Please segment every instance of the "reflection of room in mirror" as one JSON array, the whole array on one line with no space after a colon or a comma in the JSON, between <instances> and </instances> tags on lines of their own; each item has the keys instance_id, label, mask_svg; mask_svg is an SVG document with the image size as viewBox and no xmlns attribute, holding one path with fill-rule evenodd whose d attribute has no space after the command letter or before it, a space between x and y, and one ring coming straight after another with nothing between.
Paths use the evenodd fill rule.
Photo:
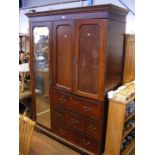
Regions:
<instances>
[{"instance_id":1,"label":"reflection of room in mirror","mask_svg":"<svg viewBox=\"0 0 155 155\"><path fill-rule=\"evenodd\" d=\"M35 27L34 30L34 54L36 62L35 65L37 66L35 66L37 70L48 71L48 46L49 42L48 41L49 35L49 31L47 27Z\"/></svg>"},{"instance_id":2,"label":"reflection of room in mirror","mask_svg":"<svg viewBox=\"0 0 155 155\"><path fill-rule=\"evenodd\" d=\"M40 38L40 36L48 36L49 35L49 31L47 27L35 27L34 30L34 42L35 44L38 43L38 42Z\"/></svg>"},{"instance_id":3,"label":"reflection of room in mirror","mask_svg":"<svg viewBox=\"0 0 155 155\"><path fill-rule=\"evenodd\" d=\"M34 63L35 75L35 85L36 103L36 112L37 122L42 125L48 128L50 128L51 127L50 112L49 90L49 82L48 84L49 78L48 65L49 57L48 53L49 53L48 49L49 43L49 31L47 27L36 27L35 26L33 36L34 34L34 53L35 59Z\"/></svg>"},{"instance_id":4,"label":"reflection of room in mirror","mask_svg":"<svg viewBox=\"0 0 155 155\"><path fill-rule=\"evenodd\" d=\"M48 128L52 127L51 126L50 119L50 109L49 98L42 97L41 95L37 96L36 97L36 106L37 110L36 108L37 114L37 122L47 127Z\"/></svg>"}]
</instances>

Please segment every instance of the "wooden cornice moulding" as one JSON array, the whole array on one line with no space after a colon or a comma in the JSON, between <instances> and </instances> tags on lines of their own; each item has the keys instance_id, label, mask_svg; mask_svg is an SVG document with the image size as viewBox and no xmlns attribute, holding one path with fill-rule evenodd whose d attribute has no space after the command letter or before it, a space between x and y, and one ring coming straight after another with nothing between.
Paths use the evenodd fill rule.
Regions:
<instances>
[{"instance_id":1,"label":"wooden cornice moulding","mask_svg":"<svg viewBox=\"0 0 155 155\"><path fill-rule=\"evenodd\" d=\"M26 13L26 14L30 19L30 17L45 16L59 14L75 13L82 13L87 11L88 12L110 12L115 13L126 16L128 14L128 10L121 8L112 4L105 4L107 5L103 5L87 6L75 8L69 8L65 9L57 10L44 11L40 12Z\"/></svg>"}]
</instances>

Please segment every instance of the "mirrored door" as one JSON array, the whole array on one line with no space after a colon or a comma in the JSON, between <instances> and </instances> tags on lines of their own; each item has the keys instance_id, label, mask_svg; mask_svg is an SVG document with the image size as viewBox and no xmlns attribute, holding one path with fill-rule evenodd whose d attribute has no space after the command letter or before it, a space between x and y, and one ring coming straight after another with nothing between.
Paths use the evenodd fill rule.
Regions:
<instances>
[{"instance_id":1,"label":"mirrored door","mask_svg":"<svg viewBox=\"0 0 155 155\"><path fill-rule=\"evenodd\" d=\"M48 27L35 27L33 30L33 42L34 60L34 70L35 88L35 93L36 111L36 121L40 124L48 128L51 128L50 109L50 105L49 86L49 44L49 31Z\"/></svg>"}]
</instances>

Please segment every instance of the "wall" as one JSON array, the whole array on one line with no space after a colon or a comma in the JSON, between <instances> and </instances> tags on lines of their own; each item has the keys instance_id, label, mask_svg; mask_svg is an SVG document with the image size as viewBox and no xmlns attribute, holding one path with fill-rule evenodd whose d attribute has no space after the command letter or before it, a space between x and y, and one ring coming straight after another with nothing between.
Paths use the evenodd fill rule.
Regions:
<instances>
[{"instance_id":1,"label":"wall","mask_svg":"<svg viewBox=\"0 0 155 155\"><path fill-rule=\"evenodd\" d=\"M53 4L67 2L72 2L79 1L81 0L36 0L38 1L34 0L21 0L22 2L22 6L24 7L41 6Z\"/></svg>"},{"instance_id":2,"label":"wall","mask_svg":"<svg viewBox=\"0 0 155 155\"><path fill-rule=\"evenodd\" d=\"M58 9L67 8L71 8L85 6L87 5L87 1L81 1L77 2L63 3L51 5L47 6L31 8L27 9L20 9L19 16L20 14L19 21L20 28L19 31L21 33L28 33L29 29L28 28L28 19L25 15L29 10L34 9L37 11L53 10ZM135 17L130 11L128 15L127 14L126 33L135 33ZM121 7L126 8L118 1L120 0L94 0L94 5L109 4L114 4ZM135 0L121 0L134 12L135 12Z\"/></svg>"}]
</instances>

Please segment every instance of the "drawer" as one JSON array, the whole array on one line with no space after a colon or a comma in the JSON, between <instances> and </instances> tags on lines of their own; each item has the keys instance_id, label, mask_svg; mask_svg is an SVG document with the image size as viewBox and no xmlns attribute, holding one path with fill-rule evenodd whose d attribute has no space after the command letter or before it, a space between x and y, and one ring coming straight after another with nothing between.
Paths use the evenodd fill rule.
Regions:
<instances>
[{"instance_id":1,"label":"drawer","mask_svg":"<svg viewBox=\"0 0 155 155\"><path fill-rule=\"evenodd\" d=\"M64 110L59 108L54 108L53 106L53 111L52 115L54 120L59 121L64 123L65 121L65 111Z\"/></svg>"},{"instance_id":2,"label":"drawer","mask_svg":"<svg viewBox=\"0 0 155 155\"><path fill-rule=\"evenodd\" d=\"M97 141L93 139L91 139L85 136L79 136L78 138L79 140L77 145L78 145L83 148L87 150L96 154L98 154L99 150L99 146L100 146L98 141Z\"/></svg>"},{"instance_id":3,"label":"drawer","mask_svg":"<svg viewBox=\"0 0 155 155\"><path fill-rule=\"evenodd\" d=\"M55 122L53 124L53 132L59 136L69 141L74 144L87 150L93 153L98 154L98 153L100 149L100 145L99 141L89 138L87 136L80 134L77 132L69 128L59 124Z\"/></svg>"},{"instance_id":4,"label":"drawer","mask_svg":"<svg viewBox=\"0 0 155 155\"><path fill-rule=\"evenodd\" d=\"M69 136L69 140L78 146L83 148L87 150L96 154L99 152L99 146L100 148L99 141L89 138L86 136L78 133L74 131L73 130Z\"/></svg>"},{"instance_id":5,"label":"drawer","mask_svg":"<svg viewBox=\"0 0 155 155\"><path fill-rule=\"evenodd\" d=\"M61 105L59 106L63 106L66 107L69 103L70 105L70 96L62 93L59 91L54 90L53 93L53 104L56 104L57 106Z\"/></svg>"},{"instance_id":6,"label":"drawer","mask_svg":"<svg viewBox=\"0 0 155 155\"><path fill-rule=\"evenodd\" d=\"M71 109L82 114L91 118L98 119L99 119L100 115L100 103L86 100L82 99L80 99L74 98L72 104L71 103L69 107L73 108Z\"/></svg>"},{"instance_id":7,"label":"drawer","mask_svg":"<svg viewBox=\"0 0 155 155\"><path fill-rule=\"evenodd\" d=\"M86 133L87 134L96 138L96 139L101 140L101 124L99 122L86 119L85 131Z\"/></svg>"},{"instance_id":8,"label":"drawer","mask_svg":"<svg viewBox=\"0 0 155 155\"><path fill-rule=\"evenodd\" d=\"M84 131L84 117L77 115L79 114L74 114L70 112L66 112L66 124L69 126L79 130Z\"/></svg>"},{"instance_id":9,"label":"drawer","mask_svg":"<svg viewBox=\"0 0 155 155\"><path fill-rule=\"evenodd\" d=\"M68 136L70 132L69 132L65 126L58 125L58 124L54 122L52 128L54 133L63 138L68 140L68 137L70 136Z\"/></svg>"}]
</instances>

